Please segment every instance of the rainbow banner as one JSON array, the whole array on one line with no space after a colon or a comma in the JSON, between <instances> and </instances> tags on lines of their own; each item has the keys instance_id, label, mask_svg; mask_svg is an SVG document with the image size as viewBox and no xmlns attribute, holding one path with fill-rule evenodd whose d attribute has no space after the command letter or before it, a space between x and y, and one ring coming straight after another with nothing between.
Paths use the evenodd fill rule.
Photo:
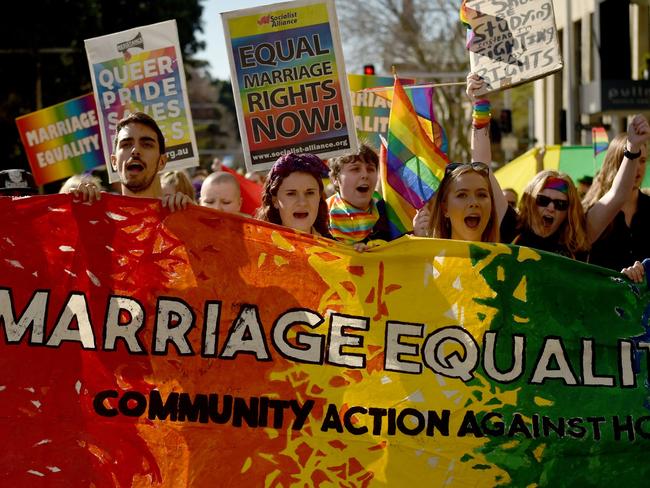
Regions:
<instances>
[{"instance_id":1,"label":"rainbow banner","mask_svg":"<svg viewBox=\"0 0 650 488\"><path fill-rule=\"evenodd\" d=\"M221 13L231 69L231 75L241 137L248 171L256 171L269 168L280 155L289 152L308 152L327 158L341 154L357 152L358 147L334 4L333 0L302 0Z\"/></svg>"},{"instance_id":2,"label":"rainbow banner","mask_svg":"<svg viewBox=\"0 0 650 488\"><path fill-rule=\"evenodd\" d=\"M433 141L430 134L422 126L418 115L397 76L394 83L385 162L385 170L381 171L383 197L385 201L392 234L396 237L412 230L412 220L417 209L421 209L434 195L443 177L448 158Z\"/></svg>"},{"instance_id":3,"label":"rainbow banner","mask_svg":"<svg viewBox=\"0 0 650 488\"><path fill-rule=\"evenodd\" d=\"M608 149L609 143L608 135L604 127L592 127L592 140L594 152L594 158Z\"/></svg>"},{"instance_id":4,"label":"rainbow banner","mask_svg":"<svg viewBox=\"0 0 650 488\"><path fill-rule=\"evenodd\" d=\"M0 471L5 486L181 487L196 486L308 486L643 486L649 475L650 415L649 407L650 293L646 285L636 286L609 270L518 246L403 237L364 254L332 241L200 207L169 214L158 201L107 195L93 205L74 204L69 194L49 197L0 198L4 224L0 230L0 364L4 373L0 389L0 430L8 448L0 451Z\"/></svg>"},{"instance_id":5,"label":"rainbow banner","mask_svg":"<svg viewBox=\"0 0 650 488\"><path fill-rule=\"evenodd\" d=\"M104 148L104 154L110 182L120 181L117 172L110 163L116 126L119 120L130 113L142 111L154 118L164 134L168 161L165 170L170 171L198 165L198 152L188 98L181 50L179 45L176 21L172 20L86 40L85 45L90 68L96 104L101 115L99 119Z\"/></svg>"},{"instance_id":6,"label":"rainbow banner","mask_svg":"<svg viewBox=\"0 0 650 488\"><path fill-rule=\"evenodd\" d=\"M102 148L95 101L92 93L16 118L16 123L36 184L41 185L79 174L105 163Z\"/></svg>"},{"instance_id":7,"label":"rainbow banner","mask_svg":"<svg viewBox=\"0 0 650 488\"><path fill-rule=\"evenodd\" d=\"M369 88L386 87L392 89L393 77L369 75L348 74L348 81L351 92L351 100L357 134L359 141L368 144L378 151L381 145L380 136L387 136L391 102L381 95L368 91L362 91ZM409 82L403 80L404 85ZM409 80L411 84L415 80Z\"/></svg>"}]
</instances>

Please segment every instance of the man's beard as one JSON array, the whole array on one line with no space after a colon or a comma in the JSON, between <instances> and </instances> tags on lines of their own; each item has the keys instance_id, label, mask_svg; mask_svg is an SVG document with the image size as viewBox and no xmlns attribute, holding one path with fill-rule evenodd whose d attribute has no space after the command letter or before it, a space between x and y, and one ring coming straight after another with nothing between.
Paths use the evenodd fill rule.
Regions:
<instances>
[{"instance_id":1,"label":"man's beard","mask_svg":"<svg viewBox=\"0 0 650 488\"><path fill-rule=\"evenodd\" d=\"M140 180L140 178L135 181L128 182L126 181L122 181L122 185L126 188L133 193L139 193L144 191L148 189L152 184L156 175L158 174L154 172L153 174L143 176Z\"/></svg>"}]
</instances>

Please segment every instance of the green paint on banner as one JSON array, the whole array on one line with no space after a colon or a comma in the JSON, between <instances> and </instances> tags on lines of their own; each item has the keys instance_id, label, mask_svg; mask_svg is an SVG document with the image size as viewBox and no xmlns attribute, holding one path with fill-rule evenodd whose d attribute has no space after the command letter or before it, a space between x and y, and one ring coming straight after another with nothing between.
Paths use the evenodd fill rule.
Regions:
<instances>
[{"instance_id":1,"label":"green paint on banner","mask_svg":"<svg viewBox=\"0 0 650 488\"><path fill-rule=\"evenodd\" d=\"M495 297L475 300L496 310L489 330L497 332L495 359L497 369L504 373L513 368L513 335L525 333L524 373L510 383L494 382L493 387L501 392L510 391L516 393L516 403L499 405L489 423L482 420L489 411L475 412L478 422L488 441L479 449L488 461L508 472L511 486L589 486L648 482L647 452L650 447L650 415L647 384L648 373L645 352L641 353L637 387L624 388L620 386L619 357L619 340L630 340L645 334L642 316L650 312L650 295L621 279L619 275L604 269L541 252L540 259L523 259L519 248L511 245L512 255L502 254L487 258L478 246L472 246L472 262L495 293ZM553 347L556 356L548 363L547 370L558 370L558 359L565 357L578 386L567 386L563 379L547 379L541 384L530 383L545 344L558 343L565 352ZM582 338L593 338L594 350L593 375L613 377L616 387L580 385L584 380ZM616 429L616 422L626 423L629 415L636 421L634 441L629 441L626 429ZM496 396L483 404L487 406L500 403ZM489 378L481 366L476 372L484 378ZM548 426L549 422L556 426L555 430Z\"/></svg>"}]
</instances>

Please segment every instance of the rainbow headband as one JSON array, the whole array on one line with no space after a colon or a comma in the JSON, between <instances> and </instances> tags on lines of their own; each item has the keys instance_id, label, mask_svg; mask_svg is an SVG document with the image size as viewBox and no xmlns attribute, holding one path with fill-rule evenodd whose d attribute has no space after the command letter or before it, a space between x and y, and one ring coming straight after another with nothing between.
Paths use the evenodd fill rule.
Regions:
<instances>
[{"instance_id":1,"label":"rainbow headband","mask_svg":"<svg viewBox=\"0 0 650 488\"><path fill-rule=\"evenodd\" d=\"M568 182L560 178L552 177L547 179L543 188L544 189L550 189L558 191L568 195Z\"/></svg>"}]
</instances>

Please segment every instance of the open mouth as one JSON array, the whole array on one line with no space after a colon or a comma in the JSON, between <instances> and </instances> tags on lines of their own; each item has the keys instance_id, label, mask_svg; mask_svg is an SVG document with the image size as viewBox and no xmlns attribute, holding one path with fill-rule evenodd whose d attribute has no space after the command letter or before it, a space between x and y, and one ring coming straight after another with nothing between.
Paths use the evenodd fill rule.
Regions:
<instances>
[{"instance_id":1,"label":"open mouth","mask_svg":"<svg viewBox=\"0 0 650 488\"><path fill-rule=\"evenodd\" d=\"M126 168L127 171L140 172L144 171L145 167L144 166L140 161L136 160L127 163Z\"/></svg>"},{"instance_id":2,"label":"open mouth","mask_svg":"<svg viewBox=\"0 0 650 488\"><path fill-rule=\"evenodd\" d=\"M293 216L295 219L306 219L309 215L309 213L307 212L295 212L294 211Z\"/></svg>"},{"instance_id":3,"label":"open mouth","mask_svg":"<svg viewBox=\"0 0 650 488\"><path fill-rule=\"evenodd\" d=\"M357 187L356 186L356 191L363 194L367 193L370 191L370 187L367 185L361 185Z\"/></svg>"},{"instance_id":4,"label":"open mouth","mask_svg":"<svg viewBox=\"0 0 650 488\"><path fill-rule=\"evenodd\" d=\"M542 215L542 223L544 227L549 228L553 225L554 221L554 217L548 215L544 215L543 217Z\"/></svg>"},{"instance_id":5,"label":"open mouth","mask_svg":"<svg viewBox=\"0 0 650 488\"><path fill-rule=\"evenodd\" d=\"M465 225L471 229L475 229L479 226L481 221L481 217L476 215L471 215L464 218Z\"/></svg>"}]
</instances>

